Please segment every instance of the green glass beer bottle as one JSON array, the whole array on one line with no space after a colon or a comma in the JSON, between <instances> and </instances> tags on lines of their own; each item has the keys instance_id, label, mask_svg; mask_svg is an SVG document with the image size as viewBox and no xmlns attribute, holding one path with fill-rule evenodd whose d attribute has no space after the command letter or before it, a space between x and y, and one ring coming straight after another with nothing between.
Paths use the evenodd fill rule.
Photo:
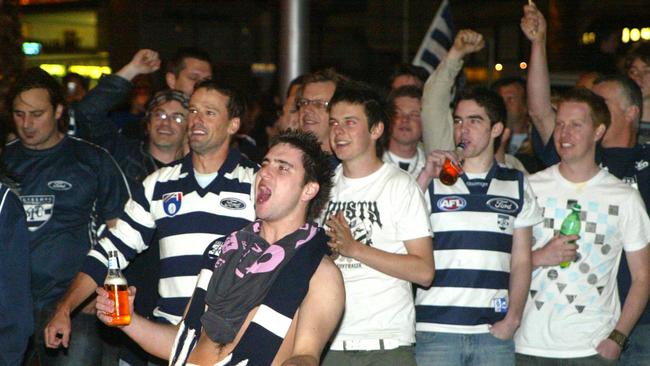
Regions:
<instances>
[{"instance_id":1,"label":"green glass beer bottle","mask_svg":"<svg viewBox=\"0 0 650 366\"><path fill-rule=\"evenodd\" d=\"M572 206L571 212L563 221L561 225L560 234L564 236L575 235L579 235L581 226L580 219L580 214L581 206L577 203ZM560 264L560 268L567 268L571 263L571 261L565 261ZM568 242L571 244L576 244L575 240Z\"/></svg>"}]
</instances>

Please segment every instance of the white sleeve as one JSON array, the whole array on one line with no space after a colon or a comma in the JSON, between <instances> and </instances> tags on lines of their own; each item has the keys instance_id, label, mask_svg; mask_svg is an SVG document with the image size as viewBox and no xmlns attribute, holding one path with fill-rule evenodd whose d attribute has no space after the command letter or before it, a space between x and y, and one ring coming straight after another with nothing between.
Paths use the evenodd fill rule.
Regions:
<instances>
[{"instance_id":1,"label":"white sleeve","mask_svg":"<svg viewBox=\"0 0 650 366\"><path fill-rule=\"evenodd\" d=\"M538 204L531 186L528 181L527 177L524 177L523 183L524 187L523 207L519 214L516 218L514 224L514 228L519 228L532 226L542 221L542 209Z\"/></svg>"},{"instance_id":2,"label":"white sleeve","mask_svg":"<svg viewBox=\"0 0 650 366\"><path fill-rule=\"evenodd\" d=\"M619 228L622 236L624 251L636 251L644 248L650 241L650 220L646 211L644 203L638 191L636 190L630 190L633 192L624 204L620 204L621 214L621 224Z\"/></svg>"}]
</instances>

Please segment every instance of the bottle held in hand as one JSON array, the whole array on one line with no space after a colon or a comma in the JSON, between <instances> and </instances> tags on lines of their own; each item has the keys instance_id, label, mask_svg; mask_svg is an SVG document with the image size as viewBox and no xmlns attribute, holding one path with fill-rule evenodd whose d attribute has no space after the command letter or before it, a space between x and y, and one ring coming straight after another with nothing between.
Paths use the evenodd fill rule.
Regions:
<instances>
[{"instance_id":1,"label":"bottle held in hand","mask_svg":"<svg viewBox=\"0 0 650 366\"><path fill-rule=\"evenodd\" d=\"M122 326L129 325L131 320L131 315L129 305L127 280L123 275L120 269L117 255L117 251L109 251L108 268L108 273L104 284L104 288L108 293L109 298L114 301L115 305L113 312L109 315L113 318L109 326Z\"/></svg>"},{"instance_id":2,"label":"bottle held in hand","mask_svg":"<svg viewBox=\"0 0 650 366\"><path fill-rule=\"evenodd\" d=\"M570 214L563 220L560 231L560 234L564 236L575 235L579 235L581 227L580 218L580 214L581 206L577 203L572 206ZM571 263L571 261L565 261L560 264L560 268L567 268ZM576 245L576 241L574 240L568 243Z\"/></svg>"},{"instance_id":3,"label":"bottle held in hand","mask_svg":"<svg viewBox=\"0 0 650 366\"><path fill-rule=\"evenodd\" d=\"M451 186L455 184L458 178L462 172L462 166L455 163L448 158L447 158L443 164L443 166L439 174L439 179L443 184ZM463 158L464 147L463 143L460 143L456 146L455 151L458 157L459 164L462 164Z\"/></svg>"}]
</instances>

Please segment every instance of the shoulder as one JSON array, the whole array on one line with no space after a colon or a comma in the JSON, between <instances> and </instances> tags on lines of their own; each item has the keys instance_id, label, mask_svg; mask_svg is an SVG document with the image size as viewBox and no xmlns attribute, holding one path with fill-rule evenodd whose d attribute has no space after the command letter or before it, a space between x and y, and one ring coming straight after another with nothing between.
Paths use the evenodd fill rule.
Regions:
<instances>
[{"instance_id":1,"label":"shoulder","mask_svg":"<svg viewBox=\"0 0 650 366\"><path fill-rule=\"evenodd\" d=\"M148 186L170 181L178 180L186 175L184 167L187 165L186 160L179 160L155 171L145 178L142 185ZM191 169L191 166L188 168Z\"/></svg>"},{"instance_id":2,"label":"shoulder","mask_svg":"<svg viewBox=\"0 0 650 366\"><path fill-rule=\"evenodd\" d=\"M340 270L333 260L328 256L323 256L313 276L310 285L310 290L313 285L318 289L323 289L323 287L331 288L336 287L343 287L343 278Z\"/></svg>"},{"instance_id":3,"label":"shoulder","mask_svg":"<svg viewBox=\"0 0 650 366\"><path fill-rule=\"evenodd\" d=\"M547 168L534 174L528 176L528 181L532 184L541 183L548 180L553 180L554 169L555 170L556 169L556 165Z\"/></svg>"}]
</instances>

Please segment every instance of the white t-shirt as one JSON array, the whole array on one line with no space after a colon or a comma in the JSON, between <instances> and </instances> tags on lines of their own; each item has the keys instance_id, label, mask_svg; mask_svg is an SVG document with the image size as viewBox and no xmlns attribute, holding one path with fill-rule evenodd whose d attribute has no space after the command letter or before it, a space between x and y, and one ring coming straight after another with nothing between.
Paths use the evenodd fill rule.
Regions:
<instances>
[{"instance_id":1,"label":"white t-shirt","mask_svg":"<svg viewBox=\"0 0 650 366\"><path fill-rule=\"evenodd\" d=\"M356 179L345 178L341 165L336 169L331 197L322 222L331 215L343 210L355 240L390 253L407 254L404 241L432 235L422 192L413 179L405 172L390 164L384 164L380 169L368 176ZM334 341L369 339L393 339L408 343L414 343L415 325L414 308L411 284L373 269L350 257L338 256L336 263L343 275L346 293L346 303L344 316Z\"/></svg>"},{"instance_id":2,"label":"white t-shirt","mask_svg":"<svg viewBox=\"0 0 650 366\"><path fill-rule=\"evenodd\" d=\"M529 177L530 181L540 206L544 208L544 221L533 228L534 242L533 251L542 247L559 231L562 222L576 201L581 207L581 228L578 241L578 259L568 267L563 269L558 266L539 267L534 271L521 326L515 336L516 352L535 356L559 358L572 358L585 357L596 354L596 347L614 328L620 314L616 277L622 251L636 251L644 248L650 240L650 221L646 213L644 204L638 192L604 170L586 182L577 185L563 178L558 169L558 164L549 168Z\"/></svg>"}]
</instances>

